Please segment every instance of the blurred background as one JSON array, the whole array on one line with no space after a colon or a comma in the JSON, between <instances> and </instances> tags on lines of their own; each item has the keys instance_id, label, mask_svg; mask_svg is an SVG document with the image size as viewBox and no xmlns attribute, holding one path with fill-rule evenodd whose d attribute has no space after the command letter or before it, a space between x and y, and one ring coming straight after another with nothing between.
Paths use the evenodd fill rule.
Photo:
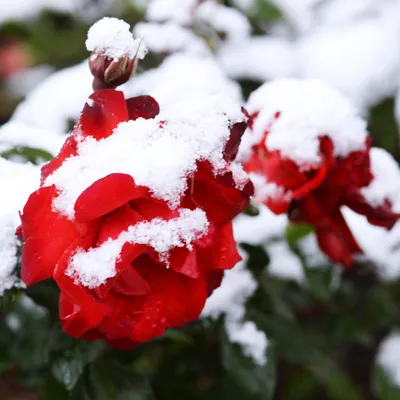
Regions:
<instances>
[{"instance_id":1,"label":"blurred background","mask_svg":"<svg viewBox=\"0 0 400 400\"><path fill-rule=\"evenodd\" d=\"M235 232L244 260L226 279L218 295L210 299L202 318L184 329L170 331L163 337L132 351L122 352L108 348L102 343L88 343L71 339L62 333L57 316L58 290L48 281L26 290L12 290L3 295L0 328L0 400L76 399L139 400L145 399L314 400L399 400L400 393L400 226L390 232L367 225L364 219L350 213L345 216L367 256L353 270L346 270L329 262L319 251L312 231L307 227L289 225L285 216L275 216L263 208L250 207L235 223ZM0 156L19 162L43 163L53 157L79 117L79 113L92 88L85 43L88 28L102 16L117 16L132 25L135 36L144 38L151 52L140 64L137 75L122 88L127 95L151 94L162 104L181 96L195 96L199 91L224 92L244 104L251 92L267 81L287 77L323 79L346 95L367 120L374 145L389 150L399 161L400 85L400 0L241 0L221 1L169 0L0 0Z\"/></svg>"}]
</instances>

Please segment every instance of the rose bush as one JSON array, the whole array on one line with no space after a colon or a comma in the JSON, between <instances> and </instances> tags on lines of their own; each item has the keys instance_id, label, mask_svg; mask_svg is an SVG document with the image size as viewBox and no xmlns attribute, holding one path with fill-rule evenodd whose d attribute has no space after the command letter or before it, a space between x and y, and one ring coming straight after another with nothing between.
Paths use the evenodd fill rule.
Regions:
<instances>
[{"instance_id":1,"label":"rose bush","mask_svg":"<svg viewBox=\"0 0 400 400\"><path fill-rule=\"evenodd\" d=\"M256 194L259 201L264 203L276 214L288 214L290 221L294 223L307 223L314 227L319 246L334 262L349 266L353 264L353 255L363 252L347 224L341 210L344 205L366 217L371 224L391 229L399 218L399 213L393 211L391 199L383 195L382 201L372 201L362 192L373 183L375 178L371 170L371 140L366 131L364 124L344 98L330 88L318 82L288 80L265 85L253 93L249 101L248 109L251 114L249 129L252 140L250 150L246 156L245 169L252 175L257 187ZM333 101L332 114L326 112L330 107L326 100ZM288 100L284 98L274 98L278 91L280 96L288 95Z\"/></svg>"},{"instance_id":2,"label":"rose bush","mask_svg":"<svg viewBox=\"0 0 400 400\"><path fill-rule=\"evenodd\" d=\"M145 185L141 174L151 162L145 156L138 167L140 184L136 182L136 176L127 172L107 169L112 159L118 165L118 160L123 157L117 149L124 149L128 169L137 161L133 152L130 160L130 148L109 148L107 140L119 141L118 127L130 128L125 137L135 139L135 126L139 130L149 122L159 141L174 140L176 135L168 133L174 129L173 113L170 121L159 116L160 108L155 99L149 96L141 96L125 100L123 93L112 89L95 91L83 110L80 119L58 155L42 168L41 187L31 195L22 212L19 231L23 240L21 275L27 286L48 278L54 278L61 291L59 309L62 325L67 334L89 340L102 339L119 348L128 348L162 334L166 328L185 325L198 317L208 296L221 281L224 270L232 268L240 259L233 236L231 220L246 207L252 192L252 184L240 168L232 163L245 128L247 117L243 114L234 121L221 112L228 133L218 143L220 151L217 170L212 162L219 150L207 158L200 147L189 169L176 172L182 183L173 205L153 189L167 187L171 182L156 182L156 186ZM157 171L179 161L166 147L157 157L167 157L159 166L149 165L151 172L146 179L151 183ZM75 163L79 164L74 173L63 184L63 171ZM104 144L105 156L111 159L101 159L101 154L96 152ZM151 155L158 142L151 142L147 148ZM174 169L170 168L171 173L161 178L174 180ZM93 163L79 165L81 161L88 159ZM99 170L104 167L106 172L96 171L96 164ZM178 134L185 138L185 131Z\"/></svg>"}]
</instances>

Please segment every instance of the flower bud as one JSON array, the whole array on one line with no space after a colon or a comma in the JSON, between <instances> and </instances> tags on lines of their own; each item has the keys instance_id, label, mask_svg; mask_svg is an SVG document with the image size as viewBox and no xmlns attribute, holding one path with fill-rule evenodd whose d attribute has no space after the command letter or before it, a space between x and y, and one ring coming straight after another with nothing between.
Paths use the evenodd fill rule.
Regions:
<instances>
[{"instance_id":1,"label":"flower bud","mask_svg":"<svg viewBox=\"0 0 400 400\"><path fill-rule=\"evenodd\" d=\"M91 56L89 62L89 66L94 78L93 86L94 90L108 88L114 88L127 82L132 76L136 70L138 62L137 58L130 59L127 55L117 59L112 59L103 54L98 54L94 52Z\"/></svg>"},{"instance_id":2,"label":"flower bud","mask_svg":"<svg viewBox=\"0 0 400 400\"><path fill-rule=\"evenodd\" d=\"M94 75L93 90L109 88L114 88L128 81L135 72L139 59L143 59L147 52L145 44L139 39L135 39L130 31L130 26L124 21L114 18L105 18L95 23L89 30L86 45L87 49L92 52L89 62L91 73Z\"/></svg>"}]
</instances>

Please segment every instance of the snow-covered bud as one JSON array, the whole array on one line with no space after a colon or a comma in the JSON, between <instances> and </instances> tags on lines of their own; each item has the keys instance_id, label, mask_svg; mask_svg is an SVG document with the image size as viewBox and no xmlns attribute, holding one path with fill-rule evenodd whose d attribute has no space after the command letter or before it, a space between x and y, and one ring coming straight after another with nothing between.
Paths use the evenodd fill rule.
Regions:
<instances>
[{"instance_id":1,"label":"snow-covered bud","mask_svg":"<svg viewBox=\"0 0 400 400\"><path fill-rule=\"evenodd\" d=\"M92 52L89 62L90 70L94 77L93 86L94 90L108 88L114 88L128 81L132 76L136 70L139 59L143 59L147 52L147 48L141 39L135 39L130 31L130 26L125 22L116 18L108 18L106 17L95 23L89 30L86 45L87 49Z\"/></svg>"}]
</instances>

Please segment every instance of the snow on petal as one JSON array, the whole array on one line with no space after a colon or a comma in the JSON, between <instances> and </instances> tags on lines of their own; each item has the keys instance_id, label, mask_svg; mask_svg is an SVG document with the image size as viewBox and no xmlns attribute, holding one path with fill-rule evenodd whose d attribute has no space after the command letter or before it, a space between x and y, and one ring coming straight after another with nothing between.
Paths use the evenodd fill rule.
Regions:
<instances>
[{"instance_id":1,"label":"snow on petal","mask_svg":"<svg viewBox=\"0 0 400 400\"><path fill-rule=\"evenodd\" d=\"M200 209L191 210L185 209L179 209L179 217L167 221L157 218L150 221L142 222L131 226L125 231L121 232L116 239L109 239L100 246L87 251L81 250L73 256L69 264L66 274L74 278L76 284L81 284L89 288L95 288L106 282L107 279L115 276L116 272L115 266L122 249L125 243L140 244L146 245L152 247L159 255L160 259L168 261L168 253L172 248L185 246L190 249L192 242L207 233L208 227L208 221L205 213Z\"/></svg>"},{"instance_id":2,"label":"snow on petal","mask_svg":"<svg viewBox=\"0 0 400 400\"><path fill-rule=\"evenodd\" d=\"M345 157L352 152L364 149L367 135L366 124L357 114L356 110L347 99L334 89L322 82L315 80L282 79L265 84L251 94L246 108L250 114L258 112L253 128L254 133L249 141L244 134L245 141L243 145L249 148L251 144L259 141L267 129L269 133L265 142L269 151L279 150L282 156L292 160L301 166L309 164L318 165L321 161L319 150L319 137L328 136L334 144L334 156L339 157Z\"/></svg>"},{"instance_id":3,"label":"snow on petal","mask_svg":"<svg viewBox=\"0 0 400 400\"><path fill-rule=\"evenodd\" d=\"M78 144L78 155L67 159L62 166L46 179L45 185L55 184L61 194L52 202L56 210L73 219L75 202L81 193L99 179L113 173L122 173L131 175L137 185L148 187L155 197L167 201L172 208L178 205L181 196L186 188L188 176L195 171L197 160L208 160L212 165L216 173L227 172L227 166L223 156L223 151L230 134L230 125L243 120L243 115L239 106L228 98L221 96L202 96L191 102L183 101L167 106L156 118L147 120L141 119L120 123L112 135L99 141L89 137Z\"/></svg>"}]
</instances>

